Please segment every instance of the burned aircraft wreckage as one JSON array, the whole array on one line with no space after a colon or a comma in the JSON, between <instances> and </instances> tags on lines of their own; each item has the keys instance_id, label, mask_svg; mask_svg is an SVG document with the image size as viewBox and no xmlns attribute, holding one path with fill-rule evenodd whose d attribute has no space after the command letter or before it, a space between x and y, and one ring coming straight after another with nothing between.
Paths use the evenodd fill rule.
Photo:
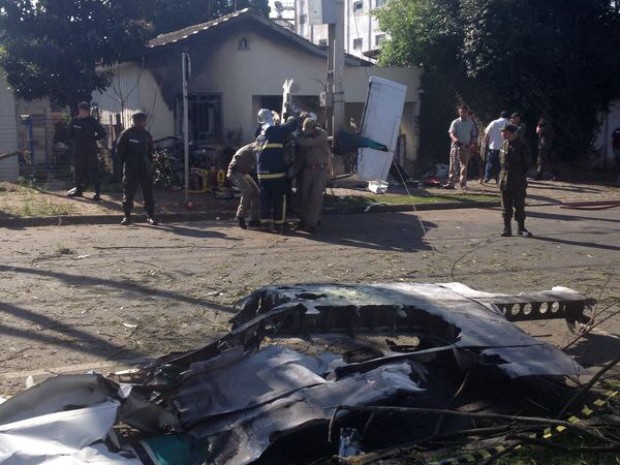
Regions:
<instances>
[{"instance_id":1,"label":"burned aircraft wreckage","mask_svg":"<svg viewBox=\"0 0 620 465\"><path fill-rule=\"evenodd\" d=\"M321 459L423 443L424 438L470 430L480 424L469 417L432 414L433 409L505 413L543 408L547 414L559 410L575 392L564 380L586 374L586 370L560 350L528 335L510 320L564 318L572 330L582 330L590 324L593 301L568 288L557 287L541 293L510 295L483 293L457 283L443 284L299 285L262 287L239 302L230 332L217 341L190 352L169 354L138 370L105 378L99 375L62 376L47 380L0 405L0 460L10 463L58 463L59 457L71 457L71 464L89 463L95 458L106 464L197 464L246 465L252 463L308 463ZM126 445L113 427L121 422L135 429L130 446ZM60 436L73 438L59 448ZM413 415L407 409L430 409Z\"/></svg>"}]
</instances>

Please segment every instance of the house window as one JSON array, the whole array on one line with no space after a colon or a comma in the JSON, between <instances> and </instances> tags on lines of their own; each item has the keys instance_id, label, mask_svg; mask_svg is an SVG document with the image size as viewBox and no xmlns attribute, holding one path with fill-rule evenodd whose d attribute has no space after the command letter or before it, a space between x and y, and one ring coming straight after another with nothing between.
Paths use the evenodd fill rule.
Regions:
<instances>
[{"instance_id":1,"label":"house window","mask_svg":"<svg viewBox=\"0 0 620 465\"><path fill-rule=\"evenodd\" d=\"M353 49L359 50L362 49L363 45L363 39L361 38L357 38L353 40Z\"/></svg>"},{"instance_id":2,"label":"house window","mask_svg":"<svg viewBox=\"0 0 620 465\"><path fill-rule=\"evenodd\" d=\"M375 46L380 46L386 39L386 34L379 34L375 36Z\"/></svg>"},{"instance_id":3,"label":"house window","mask_svg":"<svg viewBox=\"0 0 620 465\"><path fill-rule=\"evenodd\" d=\"M363 11L363 1L354 1L352 7L354 13L355 13Z\"/></svg>"},{"instance_id":4,"label":"house window","mask_svg":"<svg viewBox=\"0 0 620 465\"><path fill-rule=\"evenodd\" d=\"M327 46L327 39L320 39L318 43L319 46Z\"/></svg>"},{"instance_id":5,"label":"house window","mask_svg":"<svg viewBox=\"0 0 620 465\"><path fill-rule=\"evenodd\" d=\"M189 94L188 99L189 133L190 141L201 143L212 143L220 141L222 134L221 94ZM183 103L180 98L177 102L177 109L176 116L178 133L182 135L183 129Z\"/></svg>"},{"instance_id":6,"label":"house window","mask_svg":"<svg viewBox=\"0 0 620 465\"><path fill-rule=\"evenodd\" d=\"M382 6L386 3L386 0L375 0L375 7L378 8Z\"/></svg>"}]
</instances>

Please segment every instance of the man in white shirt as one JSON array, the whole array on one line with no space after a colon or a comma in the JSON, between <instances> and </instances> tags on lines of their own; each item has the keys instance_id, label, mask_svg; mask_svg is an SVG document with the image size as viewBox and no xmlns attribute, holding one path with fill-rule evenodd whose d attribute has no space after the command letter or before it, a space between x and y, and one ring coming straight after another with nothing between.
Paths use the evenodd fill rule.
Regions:
<instances>
[{"instance_id":1,"label":"man in white shirt","mask_svg":"<svg viewBox=\"0 0 620 465\"><path fill-rule=\"evenodd\" d=\"M489 123L484 132L483 146L488 147L487 151L485 171L483 183L488 183L492 177L497 185L497 182L500 170L500 159L499 161L500 150L503 142L502 135L502 129L509 123L507 111L502 111L499 118Z\"/></svg>"}]
</instances>

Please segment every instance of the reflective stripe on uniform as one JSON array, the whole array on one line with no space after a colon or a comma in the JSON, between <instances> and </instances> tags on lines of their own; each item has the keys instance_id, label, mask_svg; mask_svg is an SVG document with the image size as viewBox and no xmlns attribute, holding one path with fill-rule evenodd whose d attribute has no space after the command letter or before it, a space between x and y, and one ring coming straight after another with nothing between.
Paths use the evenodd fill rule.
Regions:
<instances>
[{"instance_id":1,"label":"reflective stripe on uniform","mask_svg":"<svg viewBox=\"0 0 620 465\"><path fill-rule=\"evenodd\" d=\"M284 178L286 177L286 173L269 173L267 174L257 174L258 179L260 180L264 180L277 179Z\"/></svg>"},{"instance_id":2,"label":"reflective stripe on uniform","mask_svg":"<svg viewBox=\"0 0 620 465\"><path fill-rule=\"evenodd\" d=\"M260 151L267 149L281 149L285 146L282 144L273 143L269 144L261 145L257 143L257 150Z\"/></svg>"}]
</instances>

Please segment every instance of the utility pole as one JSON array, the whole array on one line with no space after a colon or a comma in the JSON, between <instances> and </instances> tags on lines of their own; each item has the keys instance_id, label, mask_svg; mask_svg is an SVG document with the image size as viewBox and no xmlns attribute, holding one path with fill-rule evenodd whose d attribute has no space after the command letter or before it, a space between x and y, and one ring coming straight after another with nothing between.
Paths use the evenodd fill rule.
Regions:
<instances>
[{"instance_id":1,"label":"utility pole","mask_svg":"<svg viewBox=\"0 0 620 465\"><path fill-rule=\"evenodd\" d=\"M345 62L344 23L344 0L333 0L335 8L335 21L328 24L328 77L327 82L328 86L327 90L329 99L328 106L332 109L328 122L329 134L333 136L335 141L339 131L343 129L345 112L345 105L343 81L343 75Z\"/></svg>"}]
</instances>

